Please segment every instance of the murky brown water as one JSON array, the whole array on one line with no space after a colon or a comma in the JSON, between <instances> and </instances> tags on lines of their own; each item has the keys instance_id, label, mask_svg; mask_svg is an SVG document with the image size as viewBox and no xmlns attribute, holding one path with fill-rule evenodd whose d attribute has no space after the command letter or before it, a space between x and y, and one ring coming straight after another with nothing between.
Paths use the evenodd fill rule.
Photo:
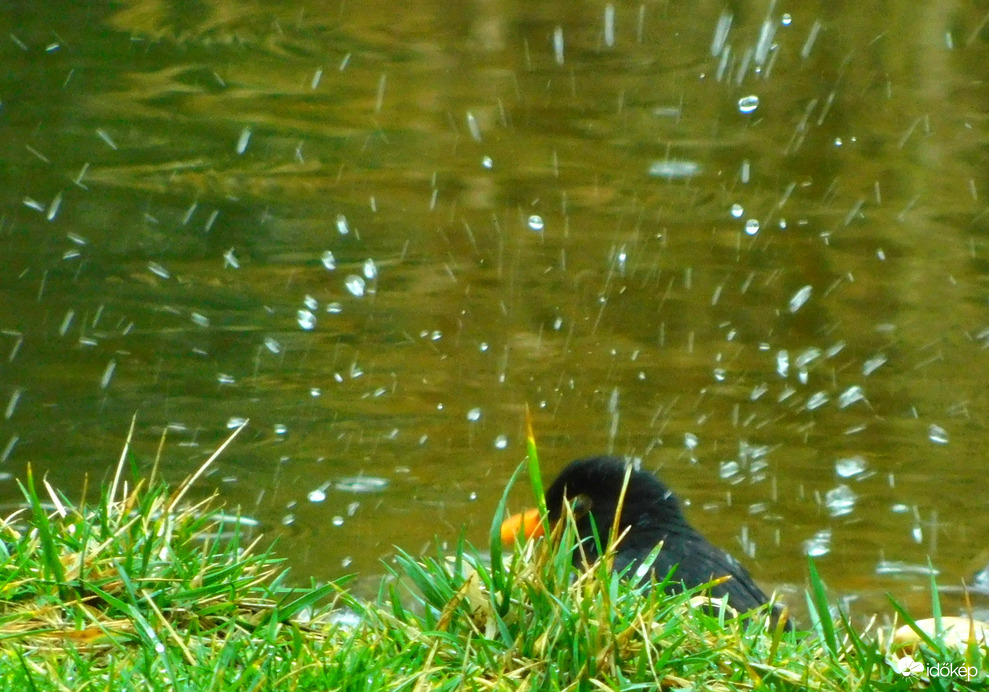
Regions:
<instances>
[{"instance_id":1,"label":"murky brown water","mask_svg":"<svg viewBox=\"0 0 989 692\"><path fill-rule=\"evenodd\" d=\"M0 11L4 76L0 86L0 373L2 497L17 501L16 479L29 462L70 494L111 469L136 411L138 463L149 465L163 428L169 427L168 473L177 479L199 464L240 418L251 423L203 486L262 521L302 580L357 572L372 581L395 544L412 553L460 533L483 545L494 505L523 452L523 408L529 403L548 475L576 456L606 451L640 458L689 500L691 519L769 584L802 585L811 549L830 587L880 605L886 590L909 602L926 588L928 556L945 584L956 584L986 562L989 395L989 28L978 3L646 2L642 3L420 2L406 11L393 3L211 2L54 3Z\"/></svg>"}]
</instances>

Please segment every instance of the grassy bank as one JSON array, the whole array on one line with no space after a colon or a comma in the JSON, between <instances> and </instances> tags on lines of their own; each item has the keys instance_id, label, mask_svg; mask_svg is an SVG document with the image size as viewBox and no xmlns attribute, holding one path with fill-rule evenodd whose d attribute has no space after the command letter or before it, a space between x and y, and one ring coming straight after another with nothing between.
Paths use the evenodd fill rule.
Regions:
<instances>
[{"instance_id":1,"label":"grassy bank","mask_svg":"<svg viewBox=\"0 0 989 692\"><path fill-rule=\"evenodd\" d=\"M820 581L813 577L809 597L815 619L810 632L785 632L765 616L728 620L723 608L695 606L690 594L666 596L657 588L641 594L602 564L587 572L575 572L568 550L550 550L548 541L529 545L521 552L502 557L495 518L489 564L463 543L454 554L422 559L400 554L393 580L386 580L374 603L352 599L343 583L292 589L277 557L245 539L244 524L209 501L190 505L187 499L192 479L174 489L152 478L130 486L122 480L123 458L114 480L93 501L72 504L46 483L28 475L23 484L26 506L0 526L0 690L514 690L685 689L744 690L760 688L830 690L985 689L989 655L977 645L960 652L928 637L914 657L931 664L946 662L978 668L976 678L904 676L891 665L891 654L874 632L859 634L841 620L833 623Z\"/></svg>"}]
</instances>

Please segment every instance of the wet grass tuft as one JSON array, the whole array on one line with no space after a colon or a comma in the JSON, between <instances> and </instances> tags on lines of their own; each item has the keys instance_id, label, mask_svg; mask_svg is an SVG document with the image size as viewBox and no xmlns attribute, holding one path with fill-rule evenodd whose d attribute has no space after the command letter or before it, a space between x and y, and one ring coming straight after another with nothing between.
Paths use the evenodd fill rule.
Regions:
<instances>
[{"instance_id":1,"label":"wet grass tuft","mask_svg":"<svg viewBox=\"0 0 989 692\"><path fill-rule=\"evenodd\" d=\"M0 689L46 690L643 690L648 689L909 690L921 683L936 689L985 689L989 657L981 644L957 650L926 634L912 655L925 663L946 662L977 668L974 679L909 677L898 672L891 638L854 631L846 620L832 615L817 571L811 568L809 597L813 618L810 632L787 632L766 613L735 619L725 606L700 598L702 590L668 596L661 587L640 590L612 573L610 554L588 569L575 568L573 524L557 526L553 540L536 541L503 556L498 528L505 513L502 499L491 534L493 565L463 540L453 553L422 558L400 552L376 599L362 602L349 594L343 582L293 589L277 556L258 547L244 520L220 510L213 501L185 502L192 479L174 489L152 478L129 489L122 479L123 457L116 477L93 503L74 503L29 473L23 484L25 507L0 525ZM904 622L917 624L900 608Z\"/></svg>"}]
</instances>

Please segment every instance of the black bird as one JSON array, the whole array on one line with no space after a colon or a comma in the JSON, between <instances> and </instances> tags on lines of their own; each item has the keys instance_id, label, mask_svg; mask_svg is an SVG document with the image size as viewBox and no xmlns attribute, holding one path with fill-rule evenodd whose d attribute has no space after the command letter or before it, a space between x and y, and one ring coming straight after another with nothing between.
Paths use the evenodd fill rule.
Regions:
<instances>
[{"instance_id":1,"label":"black bird","mask_svg":"<svg viewBox=\"0 0 989 692\"><path fill-rule=\"evenodd\" d=\"M628 574L635 574L661 541L663 546L643 578L648 580L650 571L659 581L675 568L668 590L675 592L703 585L721 577L730 578L710 588L711 597L727 598L728 604L741 614L769 603L769 598L753 581L747 570L732 556L713 545L688 523L681 511L678 499L663 483L650 473L633 469L630 473L616 535L624 534L617 546L613 569L618 572L630 567ZM595 529L602 545L606 544L616 518L627 467L622 460L612 457L600 456L575 461L568 465L545 492L550 524L555 524L563 514L563 502L569 500L576 519L576 528L588 560L593 562L600 556L594 538ZM542 534L542 525L535 510L509 518L502 526L502 540L509 544L520 531L528 537Z\"/></svg>"}]
</instances>

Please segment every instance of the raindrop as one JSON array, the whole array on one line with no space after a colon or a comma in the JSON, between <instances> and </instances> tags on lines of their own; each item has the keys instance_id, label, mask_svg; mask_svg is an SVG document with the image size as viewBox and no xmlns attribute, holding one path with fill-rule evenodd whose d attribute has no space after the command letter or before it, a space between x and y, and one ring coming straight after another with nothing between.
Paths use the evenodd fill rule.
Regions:
<instances>
[{"instance_id":1,"label":"raindrop","mask_svg":"<svg viewBox=\"0 0 989 692\"><path fill-rule=\"evenodd\" d=\"M759 107L759 97L755 95L749 95L743 97L738 100L738 108L741 113L746 114L754 112Z\"/></svg>"},{"instance_id":2,"label":"raindrop","mask_svg":"<svg viewBox=\"0 0 989 692\"><path fill-rule=\"evenodd\" d=\"M735 218L740 218L744 213L744 209L741 204L735 203L737 204L733 204L730 211L732 216Z\"/></svg>"},{"instance_id":3,"label":"raindrop","mask_svg":"<svg viewBox=\"0 0 989 692\"><path fill-rule=\"evenodd\" d=\"M116 366L116 359L111 359L108 363L101 378L100 387L105 390L109 385L114 373Z\"/></svg>"},{"instance_id":4,"label":"raindrop","mask_svg":"<svg viewBox=\"0 0 989 692\"><path fill-rule=\"evenodd\" d=\"M935 424L931 424L928 429L928 436L931 441L937 444L946 444L950 441L946 430L940 426Z\"/></svg>"},{"instance_id":5,"label":"raindrop","mask_svg":"<svg viewBox=\"0 0 989 692\"><path fill-rule=\"evenodd\" d=\"M729 34L733 19L733 14L725 10L720 15L717 22L710 50L712 56L717 56L721 54L725 46Z\"/></svg>"},{"instance_id":6,"label":"raindrop","mask_svg":"<svg viewBox=\"0 0 989 692\"><path fill-rule=\"evenodd\" d=\"M669 180L690 178L700 173L701 167L699 163L689 160L667 159L668 160L657 161L651 164L647 174L650 176Z\"/></svg>"},{"instance_id":7,"label":"raindrop","mask_svg":"<svg viewBox=\"0 0 989 692\"><path fill-rule=\"evenodd\" d=\"M331 271L336 268L336 262L334 254L329 249L322 254L321 259L322 263L327 270Z\"/></svg>"},{"instance_id":8,"label":"raindrop","mask_svg":"<svg viewBox=\"0 0 989 692\"><path fill-rule=\"evenodd\" d=\"M378 270L375 261L369 258L363 263L363 271L364 275L367 280L374 281L377 277Z\"/></svg>"},{"instance_id":9,"label":"raindrop","mask_svg":"<svg viewBox=\"0 0 989 692\"><path fill-rule=\"evenodd\" d=\"M345 285L348 291L355 297L361 297L364 295L366 286L364 278L360 276L351 274L347 276L345 280Z\"/></svg>"},{"instance_id":10,"label":"raindrop","mask_svg":"<svg viewBox=\"0 0 989 692\"><path fill-rule=\"evenodd\" d=\"M344 522L344 518L342 516L336 515L331 520L332 525L338 527L343 526Z\"/></svg>"},{"instance_id":11,"label":"raindrop","mask_svg":"<svg viewBox=\"0 0 989 692\"><path fill-rule=\"evenodd\" d=\"M508 445L508 437L505 435L498 435L494 441L494 448L501 450L506 449Z\"/></svg>"},{"instance_id":12,"label":"raindrop","mask_svg":"<svg viewBox=\"0 0 989 692\"><path fill-rule=\"evenodd\" d=\"M336 223L337 229L340 235L348 235L350 231L346 217L341 214L336 217Z\"/></svg>"},{"instance_id":13,"label":"raindrop","mask_svg":"<svg viewBox=\"0 0 989 692\"><path fill-rule=\"evenodd\" d=\"M828 395L824 391L819 391L811 396L806 405L807 410L814 410L826 404L829 399Z\"/></svg>"},{"instance_id":14,"label":"raindrop","mask_svg":"<svg viewBox=\"0 0 989 692\"><path fill-rule=\"evenodd\" d=\"M784 26L789 26L792 21L792 16L788 13L784 13L781 18L780 23Z\"/></svg>"},{"instance_id":15,"label":"raindrop","mask_svg":"<svg viewBox=\"0 0 989 692\"><path fill-rule=\"evenodd\" d=\"M240 269L240 263L235 254L234 248L230 248L223 254L224 262L224 268Z\"/></svg>"},{"instance_id":16,"label":"raindrop","mask_svg":"<svg viewBox=\"0 0 989 692\"><path fill-rule=\"evenodd\" d=\"M483 156L481 166L487 170L493 169L493 164L494 166L493 159L489 156Z\"/></svg>"},{"instance_id":17,"label":"raindrop","mask_svg":"<svg viewBox=\"0 0 989 692\"><path fill-rule=\"evenodd\" d=\"M863 363L863 367L862 369L863 375L868 376L880 367L887 362L887 357L883 354L878 354L870 358Z\"/></svg>"},{"instance_id":18,"label":"raindrop","mask_svg":"<svg viewBox=\"0 0 989 692\"><path fill-rule=\"evenodd\" d=\"M471 422L477 422L481 417L481 409L476 407L471 409L467 413L467 420Z\"/></svg>"},{"instance_id":19,"label":"raindrop","mask_svg":"<svg viewBox=\"0 0 989 692\"><path fill-rule=\"evenodd\" d=\"M799 354L795 360L795 365L802 368L805 367L821 356L821 350L815 347L809 347Z\"/></svg>"},{"instance_id":20,"label":"raindrop","mask_svg":"<svg viewBox=\"0 0 989 692\"><path fill-rule=\"evenodd\" d=\"M318 307L318 303L317 299L310 295L305 295L303 302L306 307L311 310L316 310Z\"/></svg>"},{"instance_id":21,"label":"raindrop","mask_svg":"<svg viewBox=\"0 0 989 692\"><path fill-rule=\"evenodd\" d=\"M316 325L316 316L309 310L300 309L297 313L297 323L303 330L310 331L314 329Z\"/></svg>"},{"instance_id":22,"label":"raindrop","mask_svg":"<svg viewBox=\"0 0 989 692\"><path fill-rule=\"evenodd\" d=\"M96 134L112 149L117 151L118 147L108 132L102 129L97 129Z\"/></svg>"},{"instance_id":23,"label":"raindrop","mask_svg":"<svg viewBox=\"0 0 989 692\"><path fill-rule=\"evenodd\" d=\"M788 376L789 372L789 355L787 350L780 350L777 354L776 358L777 372L784 378Z\"/></svg>"},{"instance_id":24,"label":"raindrop","mask_svg":"<svg viewBox=\"0 0 989 692\"><path fill-rule=\"evenodd\" d=\"M150 262L147 266L149 271L163 279L169 279L171 275L169 271L166 268L159 264L154 262Z\"/></svg>"},{"instance_id":25,"label":"raindrop","mask_svg":"<svg viewBox=\"0 0 989 692\"><path fill-rule=\"evenodd\" d=\"M544 222L542 217L538 215L531 215L528 219L528 226L532 231L537 232L542 232L544 229Z\"/></svg>"},{"instance_id":26,"label":"raindrop","mask_svg":"<svg viewBox=\"0 0 989 692\"><path fill-rule=\"evenodd\" d=\"M791 313L796 313L810 299L812 292L812 288L810 285L806 285L797 291L791 298L789 302L789 309Z\"/></svg>"},{"instance_id":27,"label":"raindrop","mask_svg":"<svg viewBox=\"0 0 989 692\"><path fill-rule=\"evenodd\" d=\"M232 417L228 419L226 426L229 429L234 429L242 427L246 423L246 419L242 417Z\"/></svg>"},{"instance_id":28,"label":"raindrop","mask_svg":"<svg viewBox=\"0 0 989 692\"><path fill-rule=\"evenodd\" d=\"M687 449L692 450L696 449L699 443L699 438L695 434L691 433L686 433L684 436L684 444Z\"/></svg>"},{"instance_id":29,"label":"raindrop","mask_svg":"<svg viewBox=\"0 0 989 692\"><path fill-rule=\"evenodd\" d=\"M49 205L46 214L46 219L49 221L53 221L57 214L62 200L62 193L58 192Z\"/></svg>"},{"instance_id":30,"label":"raindrop","mask_svg":"<svg viewBox=\"0 0 989 692\"><path fill-rule=\"evenodd\" d=\"M241 133L237 143L236 150L237 154L240 155L244 154L250 141L252 134L252 130L249 128L244 128Z\"/></svg>"},{"instance_id":31,"label":"raindrop","mask_svg":"<svg viewBox=\"0 0 989 692\"><path fill-rule=\"evenodd\" d=\"M342 312L343 308L342 304L338 302L332 302L327 304L325 311L331 314L338 314Z\"/></svg>"},{"instance_id":32,"label":"raindrop","mask_svg":"<svg viewBox=\"0 0 989 692\"><path fill-rule=\"evenodd\" d=\"M838 404L839 408L843 409L861 400L865 400L864 392L861 386L853 385L839 395Z\"/></svg>"},{"instance_id":33,"label":"raindrop","mask_svg":"<svg viewBox=\"0 0 989 692\"><path fill-rule=\"evenodd\" d=\"M554 29L553 38L553 45L555 58L558 65L564 65L564 36L562 27L558 26Z\"/></svg>"},{"instance_id":34,"label":"raindrop","mask_svg":"<svg viewBox=\"0 0 989 692\"><path fill-rule=\"evenodd\" d=\"M818 531L811 539L804 542L804 550L805 554L811 557L820 557L828 554L830 551L832 532L828 529Z\"/></svg>"},{"instance_id":35,"label":"raindrop","mask_svg":"<svg viewBox=\"0 0 989 692\"><path fill-rule=\"evenodd\" d=\"M334 486L336 490L344 492L359 493L364 493L379 492L385 489L389 484L388 480L380 477L362 476L351 476L342 478L335 482Z\"/></svg>"},{"instance_id":36,"label":"raindrop","mask_svg":"<svg viewBox=\"0 0 989 692\"><path fill-rule=\"evenodd\" d=\"M312 503L321 503L325 501L327 497L326 491L329 487L330 483L326 483L311 491L307 495L307 499Z\"/></svg>"},{"instance_id":37,"label":"raindrop","mask_svg":"<svg viewBox=\"0 0 989 692\"><path fill-rule=\"evenodd\" d=\"M746 233L751 236L756 235L760 229L760 222L756 219L748 219L745 224L744 229Z\"/></svg>"},{"instance_id":38,"label":"raindrop","mask_svg":"<svg viewBox=\"0 0 989 692\"><path fill-rule=\"evenodd\" d=\"M833 518L849 514L853 511L857 496L852 489L845 485L841 485L825 493L825 504Z\"/></svg>"},{"instance_id":39,"label":"raindrop","mask_svg":"<svg viewBox=\"0 0 989 692\"><path fill-rule=\"evenodd\" d=\"M12 393L5 412L5 418L9 420L16 409L17 404L23 392L23 388L17 387Z\"/></svg>"},{"instance_id":40,"label":"raindrop","mask_svg":"<svg viewBox=\"0 0 989 692\"><path fill-rule=\"evenodd\" d=\"M264 340L264 344L267 349L273 354L277 354L281 353L282 345L277 340L272 337L266 337Z\"/></svg>"},{"instance_id":41,"label":"raindrop","mask_svg":"<svg viewBox=\"0 0 989 692\"><path fill-rule=\"evenodd\" d=\"M481 142L482 140L478 123L472 112L468 111L466 117L469 131L473 139L477 142Z\"/></svg>"},{"instance_id":42,"label":"raindrop","mask_svg":"<svg viewBox=\"0 0 989 692\"><path fill-rule=\"evenodd\" d=\"M849 478L864 472L867 466L866 460L860 456L839 459L835 463L835 469L838 476L844 478Z\"/></svg>"}]
</instances>

